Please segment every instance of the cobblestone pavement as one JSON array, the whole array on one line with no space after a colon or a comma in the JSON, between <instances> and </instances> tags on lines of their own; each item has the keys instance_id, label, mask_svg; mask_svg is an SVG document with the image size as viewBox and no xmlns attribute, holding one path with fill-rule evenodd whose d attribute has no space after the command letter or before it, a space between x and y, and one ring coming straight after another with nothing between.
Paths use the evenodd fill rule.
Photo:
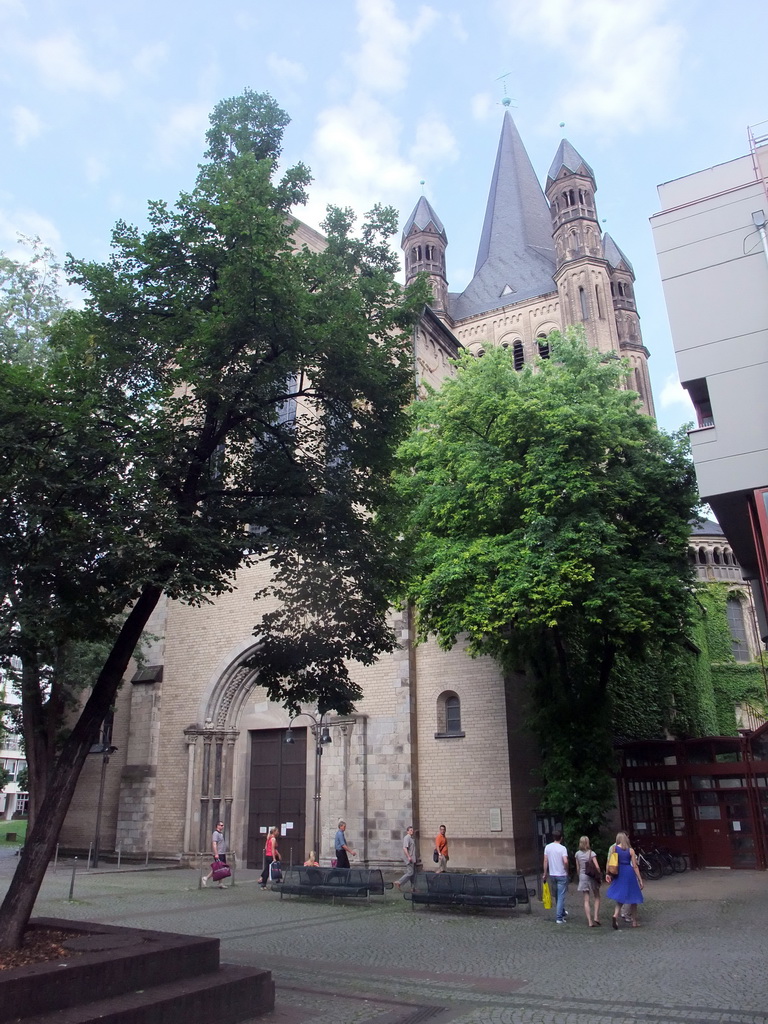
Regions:
<instances>
[{"instance_id":1,"label":"cobblestone pavement","mask_svg":"<svg viewBox=\"0 0 768 1024\"><path fill-rule=\"evenodd\" d=\"M113 869L77 873L72 903L68 900L72 864L60 863L55 873L50 869L35 910L37 914L220 936L224 961L270 968L277 983L277 1005L266 1024L421 1024L692 1024L768 1024L768 984L766 926L768 918L768 875L761 872L695 872L647 883L640 929L609 927L613 905L605 901L601 910L602 928L588 929L574 887L569 893L570 922L560 928L535 900L532 914L414 909L397 893L366 903L309 901L260 891L253 871L238 872L234 888L199 889L197 871ZM14 862L0 857L0 892L4 890Z\"/></svg>"}]
</instances>

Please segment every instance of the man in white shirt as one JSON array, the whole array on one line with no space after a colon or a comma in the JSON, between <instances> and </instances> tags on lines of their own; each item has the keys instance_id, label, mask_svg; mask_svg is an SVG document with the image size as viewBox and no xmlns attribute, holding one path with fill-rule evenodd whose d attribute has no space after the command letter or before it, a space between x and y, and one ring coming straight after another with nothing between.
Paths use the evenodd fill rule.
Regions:
<instances>
[{"instance_id":1,"label":"man in white shirt","mask_svg":"<svg viewBox=\"0 0 768 1024\"><path fill-rule=\"evenodd\" d=\"M567 849L561 843L562 835L561 831L554 831L551 836L553 841L545 846L543 860L543 882L549 882L552 895L556 900L556 924L566 924L565 898L567 889L569 872L569 862Z\"/></svg>"}]
</instances>

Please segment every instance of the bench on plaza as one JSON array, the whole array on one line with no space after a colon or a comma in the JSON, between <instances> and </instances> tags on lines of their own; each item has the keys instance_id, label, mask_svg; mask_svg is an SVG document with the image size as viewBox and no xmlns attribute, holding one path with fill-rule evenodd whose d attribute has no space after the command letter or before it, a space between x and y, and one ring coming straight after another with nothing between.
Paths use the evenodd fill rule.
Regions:
<instances>
[{"instance_id":1,"label":"bench on plaza","mask_svg":"<svg viewBox=\"0 0 768 1024\"><path fill-rule=\"evenodd\" d=\"M513 875L442 873L430 872L416 876L413 891L402 894L415 905L426 905L510 909L524 906L526 913L531 914L531 896L535 894L535 890L529 890L523 872L519 871Z\"/></svg>"},{"instance_id":2,"label":"bench on plaza","mask_svg":"<svg viewBox=\"0 0 768 1024\"><path fill-rule=\"evenodd\" d=\"M295 866L285 870L282 881L271 885L272 891L279 892L281 896L286 895L325 897L365 898L370 901L372 895L383 895L385 890L393 888L393 883L384 881L381 870L357 867L352 868Z\"/></svg>"}]
</instances>

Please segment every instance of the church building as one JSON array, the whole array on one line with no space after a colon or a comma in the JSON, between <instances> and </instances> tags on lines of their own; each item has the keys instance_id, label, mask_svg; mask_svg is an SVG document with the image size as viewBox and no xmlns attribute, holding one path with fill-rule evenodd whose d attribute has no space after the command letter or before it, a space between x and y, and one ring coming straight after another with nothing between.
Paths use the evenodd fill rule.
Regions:
<instances>
[{"instance_id":1,"label":"church building","mask_svg":"<svg viewBox=\"0 0 768 1024\"><path fill-rule=\"evenodd\" d=\"M400 649L355 673L364 694L353 715L320 715L310 706L292 722L283 707L269 702L247 658L258 643L258 623L267 606L252 596L264 586L267 568L255 566L239 572L234 590L199 608L163 601L149 626L153 641L119 693L110 742L117 749L108 760L89 758L61 836L62 846L88 848L99 816L101 851L193 862L208 849L213 824L224 820L230 849L241 864L260 868L267 829L278 826L284 863L302 863L313 848L324 865L333 857L333 838L339 818L347 822L347 839L364 865L387 867L400 863L402 834L413 823L422 858L428 861L439 824L447 825L452 869L530 870L539 864L540 835L552 824L537 815L537 750L525 726L521 677L504 676L491 658L470 659L459 646L447 653L431 643L415 646L408 611L391 613ZM438 388L462 347L479 356L492 344L511 348L516 368L548 355L548 334L572 324L582 324L589 344L601 352L617 351L631 366L627 387L637 392L645 412L654 414L646 359L635 300L633 267L614 240L599 229L594 171L568 141L561 141L542 189L509 110L505 110L473 278L461 293L450 292L446 255L448 239L442 220L422 195L402 230L406 283L421 271L429 274L434 298L415 329L415 377ZM321 246L322 238L301 225L300 240Z\"/></svg>"}]
</instances>

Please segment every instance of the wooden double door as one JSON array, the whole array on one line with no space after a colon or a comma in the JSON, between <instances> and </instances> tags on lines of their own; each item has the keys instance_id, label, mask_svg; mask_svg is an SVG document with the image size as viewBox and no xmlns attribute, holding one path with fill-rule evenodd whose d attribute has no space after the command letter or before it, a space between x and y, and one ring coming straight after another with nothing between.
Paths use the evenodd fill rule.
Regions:
<instances>
[{"instance_id":1,"label":"wooden double door","mask_svg":"<svg viewBox=\"0 0 768 1024\"><path fill-rule=\"evenodd\" d=\"M304 729L292 729L293 743L286 743L287 729L256 730L250 733L251 747L249 787L247 850L247 867L261 869L263 862L263 852L269 828L276 827L281 831L278 843L283 865L302 864L306 858L305 848L306 832L306 763L307 735Z\"/></svg>"}]
</instances>

